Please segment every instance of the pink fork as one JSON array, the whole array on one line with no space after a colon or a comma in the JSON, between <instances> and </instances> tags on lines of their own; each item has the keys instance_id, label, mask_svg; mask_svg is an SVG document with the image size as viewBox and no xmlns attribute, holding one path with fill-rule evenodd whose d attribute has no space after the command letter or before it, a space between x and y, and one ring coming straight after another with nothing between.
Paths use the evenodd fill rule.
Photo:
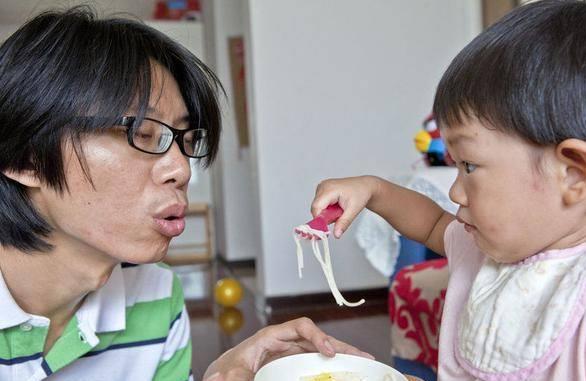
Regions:
<instances>
[{"instance_id":1,"label":"pink fork","mask_svg":"<svg viewBox=\"0 0 586 381\"><path fill-rule=\"evenodd\" d=\"M329 233L328 225L334 222L343 214L343 210L338 203L330 205L326 208L317 216L306 224L299 226L295 228L295 232L302 238L307 239L320 239L318 235L311 232L313 230L327 234Z\"/></svg>"}]
</instances>

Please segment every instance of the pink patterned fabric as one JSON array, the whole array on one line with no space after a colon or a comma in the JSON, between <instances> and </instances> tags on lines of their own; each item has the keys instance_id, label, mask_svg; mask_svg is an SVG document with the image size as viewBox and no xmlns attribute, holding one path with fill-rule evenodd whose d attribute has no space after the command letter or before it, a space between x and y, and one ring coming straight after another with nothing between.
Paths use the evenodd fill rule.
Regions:
<instances>
[{"instance_id":1,"label":"pink patterned fabric","mask_svg":"<svg viewBox=\"0 0 586 381\"><path fill-rule=\"evenodd\" d=\"M391 285L388 298L391 327L391 335L392 355L405 359L418 361L436 370L438 366L438 342L439 330L448 280L447 259L438 259L424 262L405 267L398 272Z\"/></svg>"}]
</instances>

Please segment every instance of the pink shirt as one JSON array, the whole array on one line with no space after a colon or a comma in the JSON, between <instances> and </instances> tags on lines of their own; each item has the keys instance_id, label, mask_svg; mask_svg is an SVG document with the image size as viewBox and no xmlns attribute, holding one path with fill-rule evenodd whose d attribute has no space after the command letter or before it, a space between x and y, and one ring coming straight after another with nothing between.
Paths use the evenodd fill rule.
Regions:
<instances>
[{"instance_id":1,"label":"pink shirt","mask_svg":"<svg viewBox=\"0 0 586 381\"><path fill-rule=\"evenodd\" d=\"M454 220L446 230L444 240L450 275L443 312L439 342L439 358L438 381L450 381L479 380L463 369L459 364L455 355L455 345L460 314L468 299L468 294L474 280L483 262L484 257L476 245L471 235L465 231L463 225ZM586 320L582 318L574 335L568 342L556 361L544 371L526 380L535 381L549 381L553 380L568 381L586 380Z\"/></svg>"}]
</instances>

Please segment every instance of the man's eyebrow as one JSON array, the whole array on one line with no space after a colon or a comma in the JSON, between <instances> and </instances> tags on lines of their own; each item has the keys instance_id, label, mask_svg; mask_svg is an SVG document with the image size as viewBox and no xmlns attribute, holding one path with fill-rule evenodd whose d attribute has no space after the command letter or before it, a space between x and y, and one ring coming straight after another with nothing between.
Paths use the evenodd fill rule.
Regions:
<instances>
[{"instance_id":1,"label":"man's eyebrow","mask_svg":"<svg viewBox=\"0 0 586 381\"><path fill-rule=\"evenodd\" d=\"M190 120L190 116L191 115L187 114L183 116L178 118L172 123L175 125L182 123L189 122Z\"/></svg>"},{"instance_id":2,"label":"man's eyebrow","mask_svg":"<svg viewBox=\"0 0 586 381\"><path fill-rule=\"evenodd\" d=\"M160 114L158 110L159 109L154 108L148 105L145 111L150 114L154 114L154 116L159 116Z\"/></svg>"}]
</instances>

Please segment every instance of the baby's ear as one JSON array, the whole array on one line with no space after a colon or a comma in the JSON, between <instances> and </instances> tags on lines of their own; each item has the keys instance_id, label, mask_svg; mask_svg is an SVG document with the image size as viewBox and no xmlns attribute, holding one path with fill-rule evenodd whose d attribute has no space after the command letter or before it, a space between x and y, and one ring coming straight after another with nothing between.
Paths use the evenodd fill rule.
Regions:
<instances>
[{"instance_id":1,"label":"baby's ear","mask_svg":"<svg viewBox=\"0 0 586 381\"><path fill-rule=\"evenodd\" d=\"M36 174L35 171L31 170L16 171L8 170L1 172L7 177L27 187L32 188L36 188L40 187L41 183Z\"/></svg>"},{"instance_id":2,"label":"baby's ear","mask_svg":"<svg viewBox=\"0 0 586 381\"><path fill-rule=\"evenodd\" d=\"M586 142L579 139L566 139L557 145L555 152L557 159L560 160L564 167L562 184L563 200L566 205L572 205L586 200Z\"/></svg>"}]
</instances>

